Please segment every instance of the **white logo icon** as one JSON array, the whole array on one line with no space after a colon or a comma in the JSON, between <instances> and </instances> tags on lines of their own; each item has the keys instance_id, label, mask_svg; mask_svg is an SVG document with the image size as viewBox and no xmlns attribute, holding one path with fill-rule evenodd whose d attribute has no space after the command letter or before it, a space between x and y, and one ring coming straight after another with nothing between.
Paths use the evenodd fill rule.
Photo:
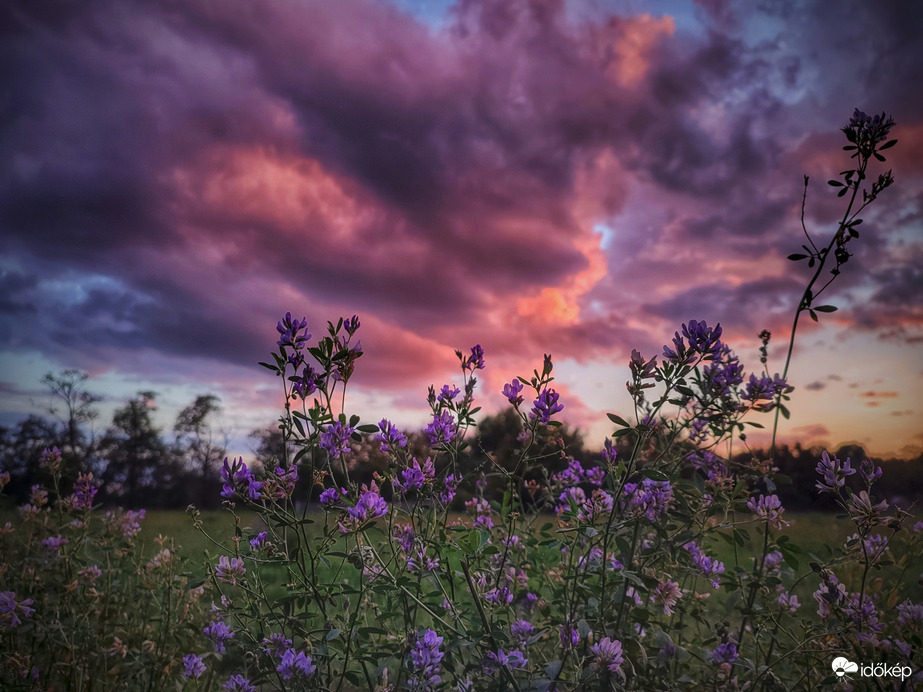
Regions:
<instances>
[{"instance_id":1,"label":"white logo icon","mask_svg":"<svg viewBox=\"0 0 923 692\"><path fill-rule=\"evenodd\" d=\"M858 672L859 668L858 664L850 661L844 657L836 657L832 663L832 668L834 672L838 677L842 677L848 673L854 673Z\"/></svg>"}]
</instances>

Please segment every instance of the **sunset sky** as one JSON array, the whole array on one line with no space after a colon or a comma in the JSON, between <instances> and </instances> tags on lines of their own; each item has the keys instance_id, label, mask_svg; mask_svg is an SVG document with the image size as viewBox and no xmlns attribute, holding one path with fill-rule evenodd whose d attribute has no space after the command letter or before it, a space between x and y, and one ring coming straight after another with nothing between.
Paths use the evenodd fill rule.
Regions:
<instances>
[{"instance_id":1,"label":"sunset sky","mask_svg":"<svg viewBox=\"0 0 923 692\"><path fill-rule=\"evenodd\" d=\"M159 423L169 429L178 410L202 392L220 395L234 451L248 455L247 432L278 417L281 384L258 365L276 345L275 321L290 310L320 336L327 320L358 314L363 349L348 407L370 423L386 416L411 429L426 423L426 387L460 381L454 351L482 343L487 361L480 390L485 411L500 409L502 383L554 356L565 419L587 432L587 446L599 447L610 428L605 412L628 414L627 363L632 348L657 356L683 321L719 322L748 369L758 368L759 331L773 331L770 370L781 371L794 307L808 277L806 266L785 261L804 241L799 219L804 175L809 175L806 226L826 244L845 206L825 181L850 166L840 130L855 109L894 114L897 145L873 175L893 167L896 182L863 217L862 235L828 299L840 311L801 325L789 381L796 386L783 439L834 445L857 441L878 456L912 456L923 447L923 4L897 1L551 0L336 0L178 0L53 2L13 0L0 9L0 425L9 425L48 404L39 381L45 373L75 367L91 374L88 388L105 396L99 428L139 389L158 391Z\"/></svg>"}]
</instances>

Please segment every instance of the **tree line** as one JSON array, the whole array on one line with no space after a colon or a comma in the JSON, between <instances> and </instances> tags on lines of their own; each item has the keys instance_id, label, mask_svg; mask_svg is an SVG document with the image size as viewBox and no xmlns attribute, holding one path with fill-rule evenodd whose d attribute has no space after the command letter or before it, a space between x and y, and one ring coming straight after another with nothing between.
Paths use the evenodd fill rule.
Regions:
<instances>
[{"instance_id":1,"label":"tree line","mask_svg":"<svg viewBox=\"0 0 923 692\"><path fill-rule=\"evenodd\" d=\"M200 394L176 416L169 441L155 423L156 393L142 390L114 412L110 424L97 432L100 397L87 389L88 374L72 369L43 377L51 402L44 416L34 414L9 427L0 427L0 469L11 473L7 492L19 502L27 502L32 486L45 480L39 460L44 449L55 446L61 451L67 479L73 484L81 473L91 473L102 483L97 498L104 504L128 507L186 508L190 503L202 508L220 507L220 470L227 451L229 433L220 427L222 408L218 395ZM500 467L512 470L521 422L512 408L481 419L457 470L464 476L483 474L486 496L495 496L503 484L496 471ZM834 510L833 505L815 492L815 468L823 449L781 446L775 453L774 491L788 508ZM527 480L541 486L573 458L590 467L600 462L601 451L587 447L581 432L566 425L545 430L536 444L547 462ZM923 500L923 454L911 460L877 460L884 472L878 486L881 496L897 500L905 507ZM352 480L367 483L388 471L389 458L370 435L352 445L349 470ZM270 469L294 457L276 424L250 431L253 461ZM409 452L423 460L429 452L423 432L408 432ZM852 458L855 468L866 453L854 444L834 451L840 459ZM302 477L297 496L313 500L318 490L311 479ZM742 466L767 456L765 451L757 450L736 455L732 461ZM460 506L476 492L475 488L461 487L456 501ZM623 457L630 454L626 437L615 441Z\"/></svg>"}]
</instances>

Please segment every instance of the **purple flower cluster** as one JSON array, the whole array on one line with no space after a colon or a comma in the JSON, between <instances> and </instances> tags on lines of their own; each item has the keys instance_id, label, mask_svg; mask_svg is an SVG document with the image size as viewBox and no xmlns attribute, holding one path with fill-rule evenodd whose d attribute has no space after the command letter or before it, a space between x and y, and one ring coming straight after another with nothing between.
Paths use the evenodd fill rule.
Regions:
<instances>
[{"instance_id":1,"label":"purple flower cluster","mask_svg":"<svg viewBox=\"0 0 923 692\"><path fill-rule=\"evenodd\" d=\"M278 322L276 328L280 335L277 345L282 348L290 347L297 351L302 350L307 341L311 338L311 334L307 333L307 322L305 317L301 320L293 319L291 313L287 312L284 318Z\"/></svg>"},{"instance_id":2,"label":"purple flower cluster","mask_svg":"<svg viewBox=\"0 0 923 692\"><path fill-rule=\"evenodd\" d=\"M453 501L457 492L458 480L454 474L448 474L444 480L444 486L439 495L440 502L447 506Z\"/></svg>"},{"instance_id":3,"label":"purple flower cluster","mask_svg":"<svg viewBox=\"0 0 923 692\"><path fill-rule=\"evenodd\" d=\"M351 450L349 442L355 430L352 426L347 425L340 421L336 421L321 432L318 444L323 449L332 457L348 454Z\"/></svg>"},{"instance_id":4,"label":"purple flower cluster","mask_svg":"<svg viewBox=\"0 0 923 692\"><path fill-rule=\"evenodd\" d=\"M203 632L205 636L214 642L215 652L223 654L226 650L225 642L235 637L235 633L229 629L227 625L222 621L212 621L209 625L204 628Z\"/></svg>"},{"instance_id":5,"label":"purple flower cluster","mask_svg":"<svg viewBox=\"0 0 923 692\"><path fill-rule=\"evenodd\" d=\"M235 498L238 494L253 501L261 499L262 482L256 480L242 457L237 458L231 464L225 456L221 473L223 481L221 496L230 499Z\"/></svg>"},{"instance_id":6,"label":"purple flower cluster","mask_svg":"<svg viewBox=\"0 0 923 692\"><path fill-rule=\"evenodd\" d=\"M847 136L848 140L854 144L864 156L870 157L878 144L886 139L891 129L895 124L892 117L883 112L879 115L870 116L856 108L846 127L841 129Z\"/></svg>"},{"instance_id":7,"label":"purple flower cluster","mask_svg":"<svg viewBox=\"0 0 923 692\"><path fill-rule=\"evenodd\" d=\"M492 511L488 501L482 498L473 498L465 502L465 506L467 510L475 515L474 527L489 529L493 528Z\"/></svg>"},{"instance_id":8,"label":"purple flower cluster","mask_svg":"<svg viewBox=\"0 0 923 692\"><path fill-rule=\"evenodd\" d=\"M206 667L202 658L195 654L190 653L183 657L184 670L183 675L187 678L198 679L206 671Z\"/></svg>"},{"instance_id":9,"label":"purple flower cluster","mask_svg":"<svg viewBox=\"0 0 923 692\"><path fill-rule=\"evenodd\" d=\"M738 659L737 645L733 642L728 641L717 646L714 650L711 657L713 662L718 665L726 663L732 663Z\"/></svg>"},{"instance_id":10,"label":"purple flower cluster","mask_svg":"<svg viewBox=\"0 0 923 692\"><path fill-rule=\"evenodd\" d=\"M756 405L759 410L766 411L772 410L775 405L774 400L782 395L789 387L785 380L777 373L772 377L761 375L751 374L748 381L744 392L741 396L742 399ZM771 403L759 403L767 401Z\"/></svg>"},{"instance_id":11,"label":"purple flower cluster","mask_svg":"<svg viewBox=\"0 0 923 692\"><path fill-rule=\"evenodd\" d=\"M504 384L502 392L503 396L507 398L510 404L517 406L522 403L523 399L521 393L523 389L523 385L518 378L515 378L509 383Z\"/></svg>"},{"instance_id":12,"label":"purple flower cluster","mask_svg":"<svg viewBox=\"0 0 923 692\"><path fill-rule=\"evenodd\" d=\"M713 328L708 327L705 321L699 322L692 320L687 324L682 324L682 336L677 331L673 340L674 348L672 349L665 345L663 349L663 356L665 360L680 365L691 365L700 359L707 360L713 360L719 355L722 345L720 338L722 331L720 323ZM684 341L688 339L688 349Z\"/></svg>"},{"instance_id":13,"label":"purple flower cluster","mask_svg":"<svg viewBox=\"0 0 923 692\"><path fill-rule=\"evenodd\" d=\"M517 670L525 668L528 662L521 651L517 649L506 653L503 649L499 649L495 652L489 652L486 660L483 665L484 672L489 675L494 675L500 667L505 667L510 670Z\"/></svg>"},{"instance_id":14,"label":"purple flower cluster","mask_svg":"<svg viewBox=\"0 0 923 692\"><path fill-rule=\"evenodd\" d=\"M328 509L334 506L348 496L348 491L343 488L330 487L324 490L319 497L319 501L321 505Z\"/></svg>"},{"instance_id":15,"label":"purple flower cluster","mask_svg":"<svg viewBox=\"0 0 923 692\"><path fill-rule=\"evenodd\" d=\"M376 439L380 444L380 451L387 453L394 451L398 448L406 448L408 442L406 437L392 422L387 419L382 419L379 423L380 432L376 434Z\"/></svg>"},{"instance_id":16,"label":"purple flower cluster","mask_svg":"<svg viewBox=\"0 0 923 692\"><path fill-rule=\"evenodd\" d=\"M449 410L443 409L433 414L433 419L424 431L430 445L450 444L455 439L457 432L457 425Z\"/></svg>"},{"instance_id":17,"label":"purple flower cluster","mask_svg":"<svg viewBox=\"0 0 923 692\"><path fill-rule=\"evenodd\" d=\"M306 679L310 678L316 671L316 665L313 664L312 659L303 652L289 648L281 655L281 660L276 669L282 679L288 681L295 677Z\"/></svg>"},{"instance_id":18,"label":"purple flower cluster","mask_svg":"<svg viewBox=\"0 0 923 692\"><path fill-rule=\"evenodd\" d=\"M652 524L666 511L673 499L672 487L669 481L658 481L645 477L640 483L626 483L624 487L625 496L628 500L628 507L637 514L645 516Z\"/></svg>"},{"instance_id":19,"label":"purple flower cluster","mask_svg":"<svg viewBox=\"0 0 923 692\"><path fill-rule=\"evenodd\" d=\"M784 509L777 495L773 494L768 496L761 494L757 497L751 497L747 503L747 507L753 512L762 520L766 521L772 529L779 530L790 523L781 519Z\"/></svg>"},{"instance_id":20,"label":"purple flower cluster","mask_svg":"<svg viewBox=\"0 0 923 692\"><path fill-rule=\"evenodd\" d=\"M347 516L344 522L340 522L340 532L345 533L357 530L373 519L387 514L388 506L385 500L381 497L379 488L373 480L369 486L363 484L360 490L360 494L356 505L347 509Z\"/></svg>"},{"instance_id":21,"label":"purple flower cluster","mask_svg":"<svg viewBox=\"0 0 923 692\"><path fill-rule=\"evenodd\" d=\"M292 644L292 640L287 638L283 633L271 633L269 638L263 638L262 643L262 651L268 656L277 658L281 658L287 649L291 648Z\"/></svg>"},{"instance_id":22,"label":"purple flower cluster","mask_svg":"<svg viewBox=\"0 0 923 692\"><path fill-rule=\"evenodd\" d=\"M586 523L592 523L597 520L605 517L613 510L613 498L604 490L598 489L593 491L590 498L583 504L578 512L577 517L578 521Z\"/></svg>"},{"instance_id":23,"label":"purple flower cluster","mask_svg":"<svg viewBox=\"0 0 923 692\"><path fill-rule=\"evenodd\" d=\"M534 402L531 412L532 417L538 420L540 423L547 424L551 421L551 417L564 409L563 404L558 403L560 396L554 389L547 388L542 390Z\"/></svg>"},{"instance_id":24,"label":"purple flower cluster","mask_svg":"<svg viewBox=\"0 0 923 692\"><path fill-rule=\"evenodd\" d=\"M77 480L74 485L73 492L70 499L70 506L76 510L89 510L92 508L93 500L98 491L98 486L94 483L93 474L91 473L86 474L80 473Z\"/></svg>"},{"instance_id":25,"label":"purple flower cluster","mask_svg":"<svg viewBox=\"0 0 923 692\"><path fill-rule=\"evenodd\" d=\"M471 355L462 360L462 366L464 370L472 370L485 368L484 353L483 349L480 345L476 345L471 348Z\"/></svg>"},{"instance_id":26,"label":"purple flower cluster","mask_svg":"<svg viewBox=\"0 0 923 692\"><path fill-rule=\"evenodd\" d=\"M713 588L717 589L720 585L719 575L724 573L725 567L723 563L705 554L702 550L694 541L690 541L683 546L690 554L695 565L704 576L709 579Z\"/></svg>"},{"instance_id":27,"label":"purple flower cluster","mask_svg":"<svg viewBox=\"0 0 923 692\"><path fill-rule=\"evenodd\" d=\"M240 674L236 674L231 676L228 680L222 687L222 689L232 692L258 692L249 679Z\"/></svg>"},{"instance_id":28,"label":"purple flower cluster","mask_svg":"<svg viewBox=\"0 0 923 692\"><path fill-rule=\"evenodd\" d=\"M608 637L605 637L597 643L593 645L590 649L594 656L594 664L599 671L606 670L612 673L618 672L623 662L623 655L621 642L618 640L613 640Z\"/></svg>"},{"instance_id":29,"label":"purple flower cluster","mask_svg":"<svg viewBox=\"0 0 923 692\"><path fill-rule=\"evenodd\" d=\"M443 637L438 636L435 631L427 628L422 635L416 637L410 653L410 661L413 669L413 673L408 682L411 690L415 692L429 692L437 687L442 681L439 672L444 653L439 650L443 642Z\"/></svg>"},{"instance_id":30,"label":"purple flower cluster","mask_svg":"<svg viewBox=\"0 0 923 692\"><path fill-rule=\"evenodd\" d=\"M295 489L298 478L297 468L293 465L287 469L277 466L271 474L267 476L260 482L261 486L259 492L262 498L276 500L290 499Z\"/></svg>"},{"instance_id":31,"label":"purple flower cluster","mask_svg":"<svg viewBox=\"0 0 923 692\"><path fill-rule=\"evenodd\" d=\"M24 599L18 602L16 593L12 591L4 591L0 593L0 627L4 630L9 630L14 629L22 624L22 618L28 618L34 613L34 609L30 607L33 603L33 599Z\"/></svg>"},{"instance_id":32,"label":"purple flower cluster","mask_svg":"<svg viewBox=\"0 0 923 692\"><path fill-rule=\"evenodd\" d=\"M421 465L418 459L413 458L410 466L400 472L400 480L395 479L394 486L397 493L403 494L411 490L421 490L426 485L433 483L435 479L435 468L431 458L428 457L425 462Z\"/></svg>"},{"instance_id":33,"label":"purple flower cluster","mask_svg":"<svg viewBox=\"0 0 923 692\"><path fill-rule=\"evenodd\" d=\"M663 606L663 613L669 616L673 614L672 608L682 596L682 592L677 582L669 580L660 580L650 597L652 603Z\"/></svg>"},{"instance_id":34,"label":"purple flower cluster","mask_svg":"<svg viewBox=\"0 0 923 692\"><path fill-rule=\"evenodd\" d=\"M244 561L240 558L236 557L230 558L227 556L221 556L215 569L216 577L219 581L233 585L238 584L238 579L243 577L246 572Z\"/></svg>"}]
</instances>

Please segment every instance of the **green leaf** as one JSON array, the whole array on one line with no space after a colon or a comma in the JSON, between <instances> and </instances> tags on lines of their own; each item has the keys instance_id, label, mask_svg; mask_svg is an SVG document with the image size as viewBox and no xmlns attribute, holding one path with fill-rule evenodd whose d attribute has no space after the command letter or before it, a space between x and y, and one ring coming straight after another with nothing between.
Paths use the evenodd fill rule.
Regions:
<instances>
[{"instance_id":1,"label":"green leaf","mask_svg":"<svg viewBox=\"0 0 923 692\"><path fill-rule=\"evenodd\" d=\"M276 366L263 362L259 362L258 364L274 372L278 372L278 368Z\"/></svg>"},{"instance_id":2,"label":"green leaf","mask_svg":"<svg viewBox=\"0 0 923 692\"><path fill-rule=\"evenodd\" d=\"M630 427L629 423L619 416L611 413L606 413L607 417L614 423L620 426L625 427Z\"/></svg>"},{"instance_id":3,"label":"green leaf","mask_svg":"<svg viewBox=\"0 0 923 692\"><path fill-rule=\"evenodd\" d=\"M793 261L799 261L808 258L808 255L797 253L795 253L788 256L787 259Z\"/></svg>"},{"instance_id":4,"label":"green leaf","mask_svg":"<svg viewBox=\"0 0 923 692\"><path fill-rule=\"evenodd\" d=\"M894 139L887 142L877 149L881 151L892 147L897 144L898 140Z\"/></svg>"},{"instance_id":5,"label":"green leaf","mask_svg":"<svg viewBox=\"0 0 923 692\"><path fill-rule=\"evenodd\" d=\"M378 426L373 424L365 424L357 427L356 430L363 433L373 434L379 432Z\"/></svg>"},{"instance_id":6,"label":"green leaf","mask_svg":"<svg viewBox=\"0 0 923 692\"><path fill-rule=\"evenodd\" d=\"M818 322L818 318L814 310L813 309L809 309L809 315L813 321Z\"/></svg>"},{"instance_id":7,"label":"green leaf","mask_svg":"<svg viewBox=\"0 0 923 692\"><path fill-rule=\"evenodd\" d=\"M837 311L838 308L832 305L823 305L821 306L817 306L813 308L816 311L826 313L831 313Z\"/></svg>"}]
</instances>

